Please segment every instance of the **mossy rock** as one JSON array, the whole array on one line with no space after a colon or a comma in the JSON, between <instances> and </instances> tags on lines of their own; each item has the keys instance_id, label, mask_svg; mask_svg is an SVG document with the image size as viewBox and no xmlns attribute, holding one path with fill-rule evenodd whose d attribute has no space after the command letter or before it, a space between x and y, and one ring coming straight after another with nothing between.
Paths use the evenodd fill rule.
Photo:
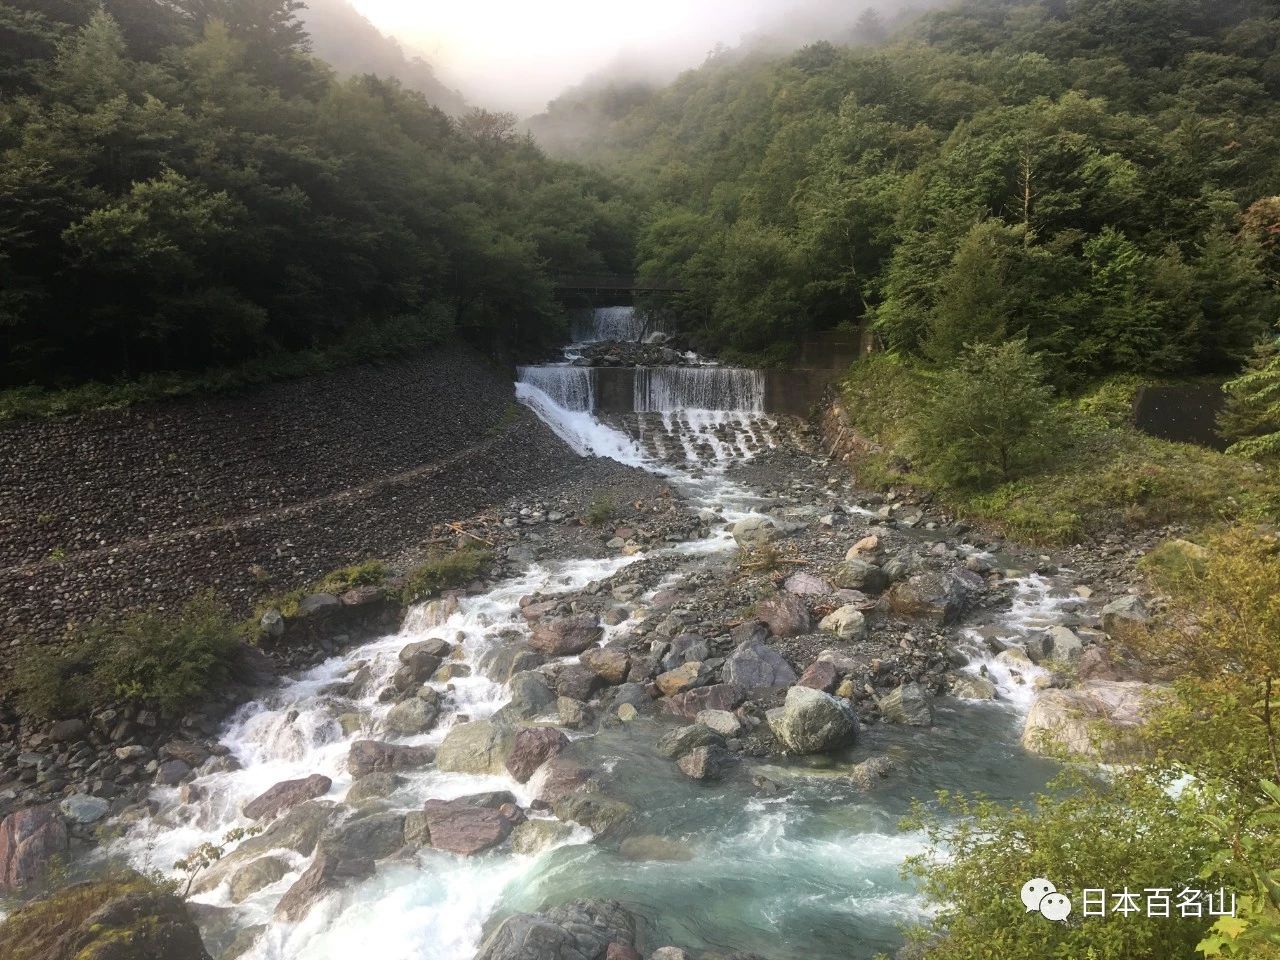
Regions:
<instances>
[{"instance_id":1,"label":"mossy rock","mask_svg":"<svg viewBox=\"0 0 1280 960\"><path fill-rule=\"evenodd\" d=\"M5 960L211 960L182 899L139 875L124 878L76 884L24 905L0 924L0 942L6 946Z\"/></svg>"}]
</instances>

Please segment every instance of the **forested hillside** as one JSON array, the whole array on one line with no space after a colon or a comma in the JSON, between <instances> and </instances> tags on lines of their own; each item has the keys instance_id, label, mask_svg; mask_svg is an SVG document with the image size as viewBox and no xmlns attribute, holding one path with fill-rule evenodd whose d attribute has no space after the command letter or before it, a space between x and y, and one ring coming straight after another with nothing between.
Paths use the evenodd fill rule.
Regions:
<instances>
[{"instance_id":1,"label":"forested hillside","mask_svg":"<svg viewBox=\"0 0 1280 960\"><path fill-rule=\"evenodd\" d=\"M477 112L455 121L398 82L366 75L342 80L312 54L296 0L106 0L8 0L0 4L0 325L4 330L0 384L57 384L136 377L157 371L194 370L382 335L397 349L460 332L505 342L546 332L558 319L548 276L556 270L626 269L631 262L629 208L605 178L547 158L504 117Z\"/></svg>"},{"instance_id":2,"label":"forested hillside","mask_svg":"<svg viewBox=\"0 0 1280 960\"><path fill-rule=\"evenodd\" d=\"M869 318L884 345L937 360L953 357L964 343L1025 335L1060 383L1126 370L1171 375L1234 369L1276 318L1278 194L1280 190L1280 21L1275 4L1255 0L970 0L924 16L879 45L871 21L857 46L812 45L788 57L723 52L661 91L602 91L603 104L555 104L536 127L561 148L643 189L654 208L639 241L642 273L686 282L677 309L713 344L755 352L787 345L805 330ZM604 119L587 133L576 133L555 118L587 114Z\"/></svg>"}]
</instances>

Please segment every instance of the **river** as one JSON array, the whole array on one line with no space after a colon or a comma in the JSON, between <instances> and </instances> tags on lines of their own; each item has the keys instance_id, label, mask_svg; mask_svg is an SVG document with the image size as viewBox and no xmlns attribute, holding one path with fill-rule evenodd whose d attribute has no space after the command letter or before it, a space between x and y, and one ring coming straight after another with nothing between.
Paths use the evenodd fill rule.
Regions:
<instances>
[{"instance_id":1,"label":"river","mask_svg":"<svg viewBox=\"0 0 1280 960\"><path fill-rule=\"evenodd\" d=\"M641 918L648 947L674 943L689 949L752 953L778 960L863 960L901 945L901 927L926 918L926 904L899 871L905 857L925 851L923 837L898 829L912 801L941 789L982 791L996 798L1022 798L1043 784L1052 767L1026 753L1018 742L1028 689L990 663L1002 697L993 703L941 700L932 729L870 725L853 757L752 763L715 785L689 780L654 750L656 719L573 734L578 749L608 775L610 790L638 811L632 834L654 834L676 843L685 859L636 861L576 824L541 852L518 855L505 846L469 859L425 848L410 858L381 861L374 876L326 898L296 925L273 920L274 905L307 866L307 858L286 850L287 873L239 903L232 903L226 883L195 895L195 902L225 908L222 923L263 929L246 957L256 960L471 960L487 926L500 916L582 897L616 898ZM483 675L482 657L512 631L528 633L518 602L526 593L572 592L645 558L645 554L531 565L522 575L460 600L460 607L440 621L412 613L399 632L339 655L238 710L220 735L239 768L203 776L194 784L201 798L182 804L177 789L156 788L157 815L133 826L109 850L139 866L165 869L201 842L217 842L230 828L248 825L240 806L281 780L323 773L334 781L326 800L341 801L352 782L345 761L352 741L377 736L391 704L378 702L376 681L358 701L339 700L325 689L364 665L385 682L399 665L398 652L408 643L437 636L459 644L471 675L451 680L444 714L433 732L398 742L438 744L459 717L484 718L502 707L509 692ZM523 371L516 395L567 443L566 455L607 457L660 474L696 507L715 509L728 521L768 507L771 501L735 474L752 452L786 440L740 376L709 373L688 377L690 394L700 406L679 405L682 374L657 373L646 381L665 383L624 430L595 415L588 381L571 366ZM429 800L507 789L527 808L538 780L522 785L505 776L442 773L430 768L404 774L405 783L376 809L411 811ZM1071 583L1067 573L1048 580L1030 574L1018 581L1018 600L991 625L1014 637L1057 621ZM734 543L724 524L708 539L664 547L676 564L671 579L733 559ZM845 776L850 760L885 752L898 759L902 772L876 791L860 790ZM608 335L626 326L626 311L602 313ZM339 715L360 715L359 728L344 730ZM975 641L973 670L990 660ZM626 622L607 628L606 639L630 628ZM773 792L759 790L759 776L778 786Z\"/></svg>"}]
</instances>

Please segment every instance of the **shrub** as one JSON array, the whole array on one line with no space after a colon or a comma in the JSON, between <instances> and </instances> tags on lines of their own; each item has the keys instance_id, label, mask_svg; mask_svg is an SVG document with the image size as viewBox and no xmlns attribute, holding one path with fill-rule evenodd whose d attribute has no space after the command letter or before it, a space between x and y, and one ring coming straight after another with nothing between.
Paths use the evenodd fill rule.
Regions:
<instances>
[{"instance_id":1,"label":"shrub","mask_svg":"<svg viewBox=\"0 0 1280 960\"><path fill-rule=\"evenodd\" d=\"M53 719L80 715L88 711L93 705L90 687L93 664L82 645L77 644L69 648L24 650L18 657L11 682L10 692L20 713L30 716Z\"/></svg>"},{"instance_id":2,"label":"shrub","mask_svg":"<svg viewBox=\"0 0 1280 960\"><path fill-rule=\"evenodd\" d=\"M1226 439L1232 441L1230 452L1260 460L1272 461L1280 456L1280 343L1272 341L1258 347L1246 368L1239 376L1223 385L1228 398L1219 420L1219 430Z\"/></svg>"},{"instance_id":3,"label":"shrub","mask_svg":"<svg viewBox=\"0 0 1280 960\"><path fill-rule=\"evenodd\" d=\"M119 619L98 621L74 633L68 646L56 652L32 648L23 655L14 671L15 701L22 712L45 718L77 715L102 706L124 703L149 706L171 716L218 691L232 679L245 629L207 594L184 605L176 614L154 609Z\"/></svg>"},{"instance_id":4,"label":"shrub","mask_svg":"<svg viewBox=\"0 0 1280 960\"><path fill-rule=\"evenodd\" d=\"M402 596L406 603L417 602L439 591L464 585L475 579L492 557L491 551L471 546L466 546L447 552L440 552L430 555L427 560L411 569L405 576Z\"/></svg>"},{"instance_id":5,"label":"shrub","mask_svg":"<svg viewBox=\"0 0 1280 960\"><path fill-rule=\"evenodd\" d=\"M940 486L963 489L981 489L1014 479L1045 459L1049 422L1052 411L1051 394L1038 358L1028 352L1024 340L1012 340L999 345L976 344L967 349L954 366L937 374L931 391L910 421L910 451Z\"/></svg>"},{"instance_id":6,"label":"shrub","mask_svg":"<svg viewBox=\"0 0 1280 960\"><path fill-rule=\"evenodd\" d=\"M1142 913L1080 919L1083 889L1130 890L1153 886L1199 889L1218 888L1198 875L1217 845L1201 819L1205 804L1200 794L1188 789L1175 798L1166 791L1167 782L1138 774L1120 774L1106 783L1069 771L1029 805L1008 808L982 799L964 800L942 794L940 811L927 811L920 805L903 826L925 830L934 852L910 859L906 872L922 880L925 894L939 909L930 927L914 932L913 939L930 941L929 960L1037 960L1087 958L1099 960L1187 960L1208 929L1211 919L1150 918ZM1028 912L1019 895L1024 882L1044 876L1073 899L1074 914L1067 923L1050 923L1037 913Z\"/></svg>"},{"instance_id":7,"label":"shrub","mask_svg":"<svg viewBox=\"0 0 1280 960\"><path fill-rule=\"evenodd\" d=\"M927 463L931 452L910 443L912 412L927 406L934 378L920 367L885 354L856 362L844 384L843 402L850 423L866 442L856 454L854 470L863 485L880 486L908 483L937 491L945 503L959 515L980 521L1006 536L1035 543L1071 543L1093 534L1167 523L1224 523L1271 520L1280 508L1280 477L1246 460L1209 449L1164 441L1141 433L1129 425L1129 410L1137 380L1114 377L1079 397L1059 402L1053 412L1052 448L1037 465L1018 478L983 489L949 486Z\"/></svg>"},{"instance_id":8,"label":"shrub","mask_svg":"<svg viewBox=\"0 0 1280 960\"><path fill-rule=\"evenodd\" d=\"M926 830L935 850L911 861L909 869L940 908L934 923L916 938L938 937L927 954L934 960L1080 958L1127 960L1227 956L1260 960L1280 958L1280 805L1276 676L1280 674L1280 540L1257 530L1237 528L1213 536L1195 562L1161 563L1156 571L1171 592L1167 628L1142 632L1131 640L1138 654L1182 673L1141 730L1144 762L1128 769L1112 768L1104 781L1070 770L1029 808L943 797L942 813L918 808L908 825ZM1237 895L1237 917L1151 918L1142 913L1053 924L1023 910L1015 895L1022 881L1043 875L1077 897L1082 887L1114 889L1154 886L1229 891Z\"/></svg>"},{"instance_id":9,"label":"shrub","mask_svg":"<svg viewBox=\"0 0 1280 960\"><path fill-rule=\"evenodd\" d=\"M586 511L585 516L589 524L597 527L602 526L611 520L615 513L616 508L612 499L604 494L594 499Z\"/></svg>"},{"instance_id":10,"label":"shrub","mask_svg":"<svg viewBox=\"0 0 1280 960\"><path fill-rule=\"evenodd\" d=\"M1172 595L1168 628L1143 633L1133 640L1142 657L1171 665L1184 674L1175 685L1175 698L1170 708L1156 715L1152 735L1163 745L1167 760L1199 776L1208 775L1234 784L1241 794L1253 792L1259 773L1280 782L1280 643L1280 538L1254 530L1234 528L1211 538L1199 563L1168 572Z\"/></svg>"}]
</instances>

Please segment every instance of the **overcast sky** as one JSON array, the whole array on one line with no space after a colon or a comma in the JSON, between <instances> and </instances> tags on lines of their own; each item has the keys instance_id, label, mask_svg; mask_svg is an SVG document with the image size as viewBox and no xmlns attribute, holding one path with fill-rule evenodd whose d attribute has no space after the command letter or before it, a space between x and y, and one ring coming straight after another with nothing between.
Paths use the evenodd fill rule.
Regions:
<instances>
[{"instance_id":1,"label":"overcast sky","mask_svg":"<svg viewBox=\"0 0 1280 960\"><path fill-rule=\"evenodd\" d=\"M546 102L589 74L615 64L619 58L654 64L656 76L665 76L701 62L716 43L736 44L745 33L786 21L796 8L836 10L842 22L851 23L863 3L859 0L643 0L636 2L599 0L352 0L356 8L381 29L422 54L436 67L438 75L476 104L528 114L539 112Z\"/></svg>"}]
</instances>

